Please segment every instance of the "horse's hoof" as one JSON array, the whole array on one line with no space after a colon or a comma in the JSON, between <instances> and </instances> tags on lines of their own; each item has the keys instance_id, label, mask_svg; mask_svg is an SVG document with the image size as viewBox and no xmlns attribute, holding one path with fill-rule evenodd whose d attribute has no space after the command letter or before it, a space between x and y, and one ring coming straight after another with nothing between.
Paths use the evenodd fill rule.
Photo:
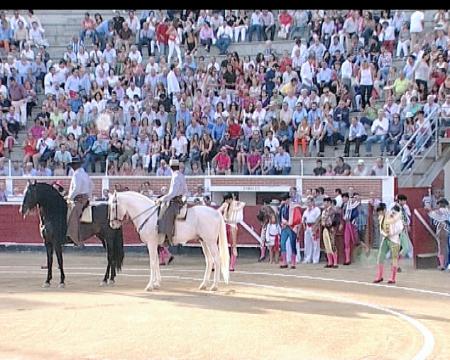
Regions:
<instances>
[{"instance_id":1,"label":"horse's hoof","mask_svg":"<svg viewBox=\"0 0 450 360\"><path fill-rule=\"evenodd\" d=\"M218 286L214 285L212 285L209 289L209 291L217 291L218 290Z\"/></svg>"},{"instance_id":2,"label":"horse's hoof","mask_svg":"<svg viewBox=\"0 0 450 360\"><path fill-rule=\"evenodd\" d=\"M65 283L61 283L57 286L60 288L65 288Z\"/></svg>"},{"instance_id":3,"label":"horse's hoof","mask_svg":"<svg viewBox=\"0 0 450 360\"><path fill-rule=\"evenodd\" d=\"M153 286L153 289L160 289L160 284L159 283L155 283Z\"/></svg>"},{"instance_id":4,"label":"horse's hoof","mask_svg":"<svg viewBox=\"0 0 450 360\"><path fill-rule=\"evenodd\" d=\"M50 286L50 282L44 282L41 287L44 288L49 288Z\"/></svg>"},{"instance_id":5,"label":"horse's hoof","mask_svg":"<svg viewBox=\"0 0 450 360\"><path fill-rule=\"evenodd\" d=\"M99 285L100 287L104 287L107 286L107 281L102 281Z\"/></svg>"},{"instance_id":6,"label":"horse's hoof","mask_svg":"<svg viewBox=\"0 0 450 360\"><path fill-rule=\"evenodd\" d=\"M113 280L108 280L107 285L110 286L114 286L115 285L115 281Z\"/></svg>"},{"instance_id":7,"label":"horse's hoof","mask_svg":"<svg viewBox=\"0 0 450 360\"><path fill-rule=\"evenodd\" d=\"M205 283L203 283L199 286L199 290L206 290L207 287Z\"/></svg>"},{"instance_id":8,"label":"horse's hoof","mask_svg":"<svg viewBox=\"0 0 450 360\"><path fill-rule=\"evenodd\" d=\"M145 291L149 292L153 291L153 287L151 286L147 286L145 289Z\"/></svg>"}]
</instances>

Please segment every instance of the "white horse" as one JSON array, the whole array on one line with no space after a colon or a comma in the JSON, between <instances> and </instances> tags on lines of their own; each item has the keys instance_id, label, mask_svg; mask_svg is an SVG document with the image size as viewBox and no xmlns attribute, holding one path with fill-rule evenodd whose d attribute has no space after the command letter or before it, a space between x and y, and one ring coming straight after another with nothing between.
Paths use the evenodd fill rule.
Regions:
<instances>
[{"instance_id":1,"label":"white horse","mask_svg":"<svg viewBox=\"0 0 450 360\"><path fill-rule=\"evenodd\" d=\"M229 263L230 259L227 242L226 227L223 217L216 209L205 206L198 205L188 209L187 216L184 221L176 220L175 233L173 240L174 244L184 244L190 240L199 239L205 256L206 266L204 277L199 289L205 290L212 273L212 268L214 264L214 281L209 290L213 291L217 290L221 271L224 280L228 285L229 275ZM159 288L161 279L157 249L159 244L163 244L165 236L157 232L157 206L154 201L141 194L131 191L116 192L109 198L109 216L111 228L119 227L126 214L131 219L140 237L141 241L147 244L150 263L150 279L145 290L149 291Z\"/></svg>"}]
</instances>

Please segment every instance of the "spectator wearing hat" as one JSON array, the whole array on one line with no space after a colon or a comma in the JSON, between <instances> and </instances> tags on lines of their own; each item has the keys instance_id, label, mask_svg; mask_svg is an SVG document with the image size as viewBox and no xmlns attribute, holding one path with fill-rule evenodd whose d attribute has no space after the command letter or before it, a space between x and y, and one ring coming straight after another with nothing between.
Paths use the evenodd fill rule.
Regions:
<instances>
[{"instance_id":1,"label":"spectator wearing hat","mask_svg":"<svg viewBox=\"0 0 450 360\"><path fill-rule=\"evenodd\" d=\"M356 167L353 172L353 175L356 176L368 176L369 174L369 169L366 167L365 162L363 159L359 159Z\"/></svg>"}]
</instances>

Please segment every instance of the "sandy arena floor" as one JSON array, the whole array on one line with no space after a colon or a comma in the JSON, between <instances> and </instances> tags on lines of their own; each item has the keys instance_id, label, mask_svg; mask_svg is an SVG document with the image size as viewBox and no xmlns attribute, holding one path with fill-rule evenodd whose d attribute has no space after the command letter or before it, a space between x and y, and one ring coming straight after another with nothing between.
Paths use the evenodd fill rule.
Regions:
<instances>
[{"instance_id":1,"label":"sandy arena floor","mask_svg":"<svg viewBox=\"0 0 450 360\"><path fill-rule=\"evenodd\" d=\"M148 278L148 256L126 254L124 268L113 287L99 287L106 262L103 254L65 254L66 289L58 289L59 271L55 268L52 288L40 288L47 271L39 269L45 260L42 252L20 253L0 253L0 359L16 360L29 359L61 360L70 359L247 359L346 359L398 360L403 359L450 359L450 274L431 270L416 271L404 263L396 286L371 284L375 272L374 265L361 264L325 270L322 265L301 265L295 270L280 270L277 265L260 264L249 258L239 258L236 272L232 273L230 285L222 284L217 293L197 291L204 271L204 259L197 256L177 256L173 264L162 269L162 289L149 293L144 291Z\"/></svg>"}]
</instances>

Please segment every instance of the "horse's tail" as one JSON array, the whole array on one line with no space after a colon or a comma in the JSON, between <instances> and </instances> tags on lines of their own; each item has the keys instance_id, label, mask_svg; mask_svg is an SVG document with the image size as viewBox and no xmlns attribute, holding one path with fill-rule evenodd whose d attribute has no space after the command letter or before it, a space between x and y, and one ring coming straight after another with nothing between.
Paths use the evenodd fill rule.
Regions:
<instances>
[{"instance_id":1,"label":"horse's tail","mask_svg":"<svg viewBox=\"0 0 450 360\"><path fill-rule=\"evenodd\" d=\"M113 251L113 257L116 268L117 271L121 271L122 266L124 257L123 233L123 228L122 227L116 230L113 230L114 234Z\"/></svg>"},{"instance_id":2,"label":"horse's tail","mask_svg":"<svg viewBox=\"0 0 450 360\"><path fill-rule=\"evenodd\" d=\"M229 267L230 259L228 247L226 228L225 222L222 216L220 216L219 243L219 249L221 268L222 273L225 283L228 284L229 280Z\"/></svg>"}]
</instances>

